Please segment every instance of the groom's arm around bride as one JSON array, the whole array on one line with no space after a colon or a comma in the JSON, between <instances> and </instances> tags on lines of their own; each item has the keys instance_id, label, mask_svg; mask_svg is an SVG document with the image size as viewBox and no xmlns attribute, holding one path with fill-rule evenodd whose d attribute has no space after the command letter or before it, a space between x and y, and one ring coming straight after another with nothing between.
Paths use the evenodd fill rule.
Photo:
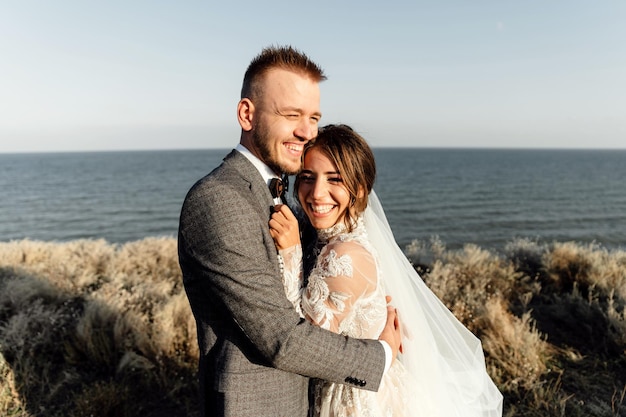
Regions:
<instances>
[{"instance_id":1,"label":"groom's arm around bride","mask_svg":"<svg viewBox=\"0 0 626 417\"><path fill-rule=\"evenodd\" d=\"M323 330L300 318L285 295L275 246L268 227L272 197L267 186L270 178L284 173L293 174L300 168L300 157L304 144L316 137L319 118L319 83L326 78L321 69L306 56L290 47L266 49L252 61L246 73L237 112L241 130L240 146L226 157L221 165L194 185L187 195L181 212L179 232L179 260L186 292L196 321L200 351L199 375L202 416L306 416L308 412L308 378L313 377L376 391L388 362L383 344L379 341L352 339ZM399 330L394 327L395 312L391 311L384 337L394 358L400 342Z\"/></svg>"}]
</instances>

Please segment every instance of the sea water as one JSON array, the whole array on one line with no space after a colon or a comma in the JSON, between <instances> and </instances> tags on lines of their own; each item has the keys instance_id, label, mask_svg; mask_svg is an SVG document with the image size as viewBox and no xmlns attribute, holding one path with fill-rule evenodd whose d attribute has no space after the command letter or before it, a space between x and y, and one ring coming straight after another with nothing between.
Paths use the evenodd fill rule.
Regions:
<instances>
[{"instance_id":1,"label":"sea water","mask_svg":"<svg viewBox=\"0 0 626 417\"><path fill-rule=\"evenodd\" d=\"M402 247L414 241L426 242L435 237L452 249L471 243L490 249L500 249L513 239L527 238L543 242L570 241L599 244L608 248L626 248L626 150L556 150L375 148L378 173L375 189L383 204L398 244ZM114 243L122 243L150 236L176 236L180 208L186 193L193 183L218 165L229 149L204 150L18 154L0 154L0 241L23 239L65 241L82 238L103 238Z\"/></svg>"}]
</instances>

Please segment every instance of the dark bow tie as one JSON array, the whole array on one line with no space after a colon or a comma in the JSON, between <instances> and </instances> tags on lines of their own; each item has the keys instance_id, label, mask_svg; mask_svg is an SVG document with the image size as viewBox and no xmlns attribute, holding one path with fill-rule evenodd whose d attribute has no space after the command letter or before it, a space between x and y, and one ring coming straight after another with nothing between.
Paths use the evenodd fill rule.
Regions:
<instances>
[{"instance_id":1,"label":"dark bow tie","mask_svg":"<svg viewBox=\"0 0 626 417\"><path fill-rule=\"evenodd\" d=\"M288 190L288 177L284 175L283 179L275 178L271 179L269 186L269 189L273 198L283 198L284 193Z\"/></svg>"}]
</instances>

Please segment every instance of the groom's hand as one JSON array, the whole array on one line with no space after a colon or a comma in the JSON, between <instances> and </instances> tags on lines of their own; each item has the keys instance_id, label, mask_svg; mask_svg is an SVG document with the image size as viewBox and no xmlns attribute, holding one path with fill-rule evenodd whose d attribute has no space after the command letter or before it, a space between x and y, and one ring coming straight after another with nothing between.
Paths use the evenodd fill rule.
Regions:
<instances>
[{"instance_id":1,"label":"groom's hand","mask_svg":"<svg viewBox=\"0 0 626 417\"><path fill-rule=\"evenodd\" d=\"M401 327L396 308L388 304L387 307L387 322L378 340L383 340L388 343L391 348L394 361L396 359L398 352L402 352L402 346ZM387 296L386 299L389 304L391 297Z\"/></svg>"}]
</instances>

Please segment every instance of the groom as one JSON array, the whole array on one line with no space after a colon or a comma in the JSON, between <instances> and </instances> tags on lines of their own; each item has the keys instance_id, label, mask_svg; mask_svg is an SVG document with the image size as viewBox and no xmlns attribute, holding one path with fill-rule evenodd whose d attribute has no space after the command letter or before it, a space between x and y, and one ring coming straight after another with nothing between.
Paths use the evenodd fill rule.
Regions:
<instances>
[{"instance_id":1,"label":"groom","mask_svg":"<svg viewBox=\"0 0 626 417\"><path fill-rule=\"evenodd\" d=\"M241 130L240 143L215 170L197 182L188 193L181 211L179 234L179 259L186 291L196 321L200 354L199 375L202 416L275 416L306 417L308 410L308 378L313 377L376 391L385 370L396 356L400 343L400 331L393 308L389 308L387 325L379 341L352 339L323 330L300 318L285 295L273 240L269 232L268 223L273 203L267 184L282 173L294 174L299 170L303 146L315 137L321 116L319 83L326 79L322 69L305 55L290 47L265 48L250 64L245 74L237 114Z\"/></svg>"}]
</instances>

